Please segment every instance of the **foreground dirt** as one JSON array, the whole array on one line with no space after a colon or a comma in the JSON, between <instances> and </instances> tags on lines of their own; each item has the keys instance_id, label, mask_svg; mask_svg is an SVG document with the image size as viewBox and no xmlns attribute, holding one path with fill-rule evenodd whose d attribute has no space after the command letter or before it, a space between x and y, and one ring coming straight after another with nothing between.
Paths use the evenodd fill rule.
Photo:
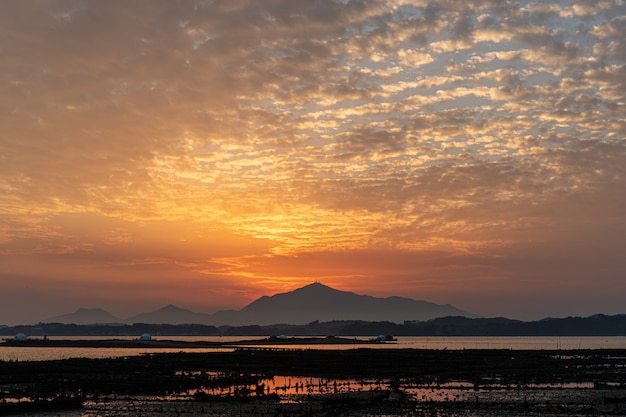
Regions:
<instances>
[{"instance_id":1,"label":"foreground dirt","mask_svg":"<svg viewBox=\"0 0 626 417\"><path fill-rule=\"evenodd\" d=\"M105 416L111 417L144 416L476 416L559 416L626 415L626 350L541 351L479 350L448 351L440 350L355 349L342 351L242 349L232 352L161 354L112 359L77 359L41 362L0 362L0 415L52 417Z\"/></svg>"}]
</instances>

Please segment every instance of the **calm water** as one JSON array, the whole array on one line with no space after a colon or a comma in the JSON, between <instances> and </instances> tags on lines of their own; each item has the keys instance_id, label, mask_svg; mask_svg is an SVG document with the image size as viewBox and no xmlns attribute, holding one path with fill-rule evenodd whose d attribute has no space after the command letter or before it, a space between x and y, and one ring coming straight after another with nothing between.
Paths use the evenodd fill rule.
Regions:
<instances>
[{"instance_id":1,"label":"calm water","mask_svg":"<svg viewBox=\"0 0 626 417\"><path fill-rule=\"evenodd\" d=\"M361 348L374 348L397 349L409 348L420 349L448 349L452 350L467 349L485 349L546 350L559 349L563 350L582 349L626 349L626 337L618 337L398 337L397 343L374 344L370 345L352 344L337 344L265 345L258 345L262 347L285 347L291 349L329 349L333 350ZM53 348L21 347L5 346L0 345L0 361L30 361L53 360L78 357L95 358L122 357L153 353L204 352L213 352L231 350L224 348L174 348L170 349L138 348L69 348L65 347ZM243 336L222 337L214 336L164 336L152 338L158 340L213 341L229 342L263 338L256 336L247 337ZM53 340L101 340L112 339L133 340L137 337L49 337ZM367 339L372 336L365 336L358 339Z\"/></svg>"}]
</instances>

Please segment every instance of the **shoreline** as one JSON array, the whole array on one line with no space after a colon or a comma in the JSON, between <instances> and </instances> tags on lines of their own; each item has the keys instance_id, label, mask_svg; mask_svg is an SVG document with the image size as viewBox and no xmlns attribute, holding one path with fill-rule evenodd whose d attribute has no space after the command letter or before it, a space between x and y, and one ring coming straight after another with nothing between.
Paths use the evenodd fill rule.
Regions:
<instances>
[{"instance_id":1,"label":"shoreline","mask_svg":"<svg viewBox=\"0 0 626 417\"><path fill-rule=\"evenodd\" d=\"M289 337L285 338L273 337L258 339L247 339L235 341L190 341L159 339L144 340L136 339L131 340L125 339L79 340L63 339L31 338L24 340L6 339L0 343L0 347L38 347L42 348L57 347L88 348L162 348L166 349L177 348L234 348L250 346L274 346L307 345L345 345L349 344L356 345L389 344L393 344L396 340L381 340L376 338L366 339L330 336L326 337Z\"/></svg>"},{"instance_id":2,"label":"shoreline","mask_svg":"<svg viewBox=\"0 0 626 417\"><path fill-rule=\"evenodd\" d=\"M392 416L431 415L447 416L458 415L487 416L626 415L626 350L474 350L376 349L364 347L342 350L250 349L244 347L227 352L159 353L119 358L95 359L78 358L35 362L0 362L0 385L6 388L0 394L5 405L20 400L23 408L38 411L54 410L55 415L71 417L87 410L88 414L129 417L139 414L150 416L172 416L182 412L190 416L233 415L244 409L249 416L284 414L290 415L331 416L381 415ZM55 410L65 402L71 406L63 415Z\"/></svg>"}]
</instances>

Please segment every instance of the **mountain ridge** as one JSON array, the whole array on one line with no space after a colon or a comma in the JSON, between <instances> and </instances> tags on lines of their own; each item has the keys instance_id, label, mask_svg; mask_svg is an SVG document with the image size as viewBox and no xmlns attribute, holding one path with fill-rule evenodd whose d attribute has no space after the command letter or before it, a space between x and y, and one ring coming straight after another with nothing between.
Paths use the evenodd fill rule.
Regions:
<instances>
[{"instance_id":1,"label":"mountain ridge","mask_svg":"<svg viewBox=\"0 0 626 417\"><path fill-rule=\"evenodd\" d=\"M98 324L106 324L123 323L123 319L115 316L104 309L100 308L80 308L72 313L64 314L47 319L47 322L54 322L83 325Z\"/></svg>"},{"instance_id":2,"label":"mountain ridge","mask_svg":"<svg viewBox=\"0 0 626 417\"><path fill-rule=\"evenodd\" d=\"M287 324L303 324L311 321L352 320L401 322L407 320L426 320L438 317L451 316L462 316L473 317L477 316L452 307L398 296L383 298L357 294L353 292L341 291L322 284L317 281L290 292L276 294L272 296L259 298L238 311L238 325L253 324L268 324L285 323L286 317L291 321Z\"/></svg>"},{"instance_id":3,"label":"mountain ridge","mask_svg":"<svg viewBox=\"0 0 626 417\"><path fill-rule=\"evenodd\" d=\"M396 336L433 336L437 337L452 336L496 336L500 337L539 336L617 336L626 337L626 314L613 315L595 314L587 317L544 318L533 321L524 321L500 317L486 318L444 317L421 322L408 321L403 323L351 321L313 322L302 325L234 326L219 326L195 324L185 325L143 324L122 324L80 325L52 323L40 323L33 325L5 326L0 325L0 335L10 336L22 333L29 336L138 336L143 334L187 336L191 335L212 336L260 336L265 337L269 335L320 336L355 336L388 334ZM600 340L598 346L610 346L611 342L607 340Z\"/></svg>"},{"instance_id":4,"label":"mountain ridge","mask_svg":"<svg viewBox=\"0 0 626 417\"><path fill-rule=\"evenodd\" d=\"M350 320L403 322L409 320L427 320L439 317L451 316L478 317L477 315L463 311L449 304L440 304L398 296L394 296L383 298L357 294L353 292L338 290L317 282L315 282L288 292L262 296L238 310L220 310L212 314L195 312L170 304L154 311L137 314L126 319L120 319L102 309L80 309L73 313L57 316L43 322L51 322L85 324L109 323L184 324L227 325L236 325L305 324L312 321ZM95 314L87 315L89 310L99 310L102 318L107 320L116 319L117 321L87 321L99 316Z\"/></svg>"},{"instance_id":5,"label":"mountain ridge","mask_svg":"<svg viewBox=\"0 0 626 417\"><path fill-rule=\"evenodd\" d=\"M211 315L207 313L198 313L187 309L181 308L172 304L169 304L161 308L151 312L141 313L126 319L125 323L144 323L167 324L188 324L192 323L209 324Z\"/></svg>"}]
</instances>

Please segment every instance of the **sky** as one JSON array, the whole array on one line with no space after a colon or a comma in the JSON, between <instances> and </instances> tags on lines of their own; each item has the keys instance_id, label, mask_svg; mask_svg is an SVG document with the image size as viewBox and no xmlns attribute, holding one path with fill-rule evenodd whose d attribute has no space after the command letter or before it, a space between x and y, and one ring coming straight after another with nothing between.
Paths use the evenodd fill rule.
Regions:
<instances>
[{"instance_id":1,"label":"sky","mask_svg":"<svg viewBox=\"0 0 626 417\"><path fill-rule=\"evenodd\" d=\"M316 281L340 290L381 297L396 295L446 304L483 316L524 319L626 313L626 2L622 0L542 1L491 0L243 0L169 1L26 0L0 2L0 324L25 324L83 308L102 308L122 318L171 304L199 312L241 308L260 296L290 291Z\"/></svg>"}]
</instances>

